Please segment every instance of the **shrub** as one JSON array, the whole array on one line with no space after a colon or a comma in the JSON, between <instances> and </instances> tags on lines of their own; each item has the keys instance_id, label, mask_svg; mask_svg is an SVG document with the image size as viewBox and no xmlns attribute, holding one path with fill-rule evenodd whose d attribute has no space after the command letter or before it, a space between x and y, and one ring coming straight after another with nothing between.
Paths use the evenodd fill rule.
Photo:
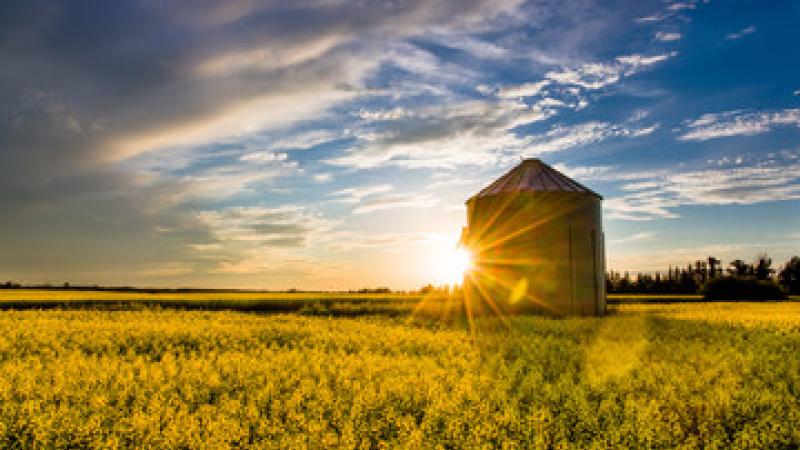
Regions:
<instances>
[{"instance_id":1,"label":"shrub","mask_svg":"<svg viewBox=\"0 0 800 450\"><path fill-rule=\"evenodd\" d=\"M709 280L703 287L701 291L704 295L705 300L783 300L787 299L786 293L780 289L780 287L771 281L763 281L752 278L724 277Z\"/></svg>"}]
</instances>

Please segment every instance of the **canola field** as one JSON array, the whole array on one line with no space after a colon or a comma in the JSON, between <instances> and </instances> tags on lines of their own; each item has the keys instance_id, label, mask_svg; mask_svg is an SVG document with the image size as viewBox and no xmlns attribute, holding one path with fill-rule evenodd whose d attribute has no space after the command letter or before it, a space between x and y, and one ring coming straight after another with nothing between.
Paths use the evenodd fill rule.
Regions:
<instances>
[{"instance_id":1,"label":"canola field","mask_svg":"<svg viewBox=\"0 0 800 450\"><path fill-rule=\"evenodd\" d=\"M0 448L509 448L798 448L800 440L800 302L779 303L747 303L616 305L607 317L551 319L537 317L479 318L471 329L464 320L442 321L373 315L351 318L227 311L196 311L146 308L138 310L0 310Z\"/></svg>"},{"instance_id":2,"label":"canola field","mask_svg":"<svg viewBox=\"0 0 800 450\"><path fill-rule=\"evenodd\" d=\"M415 293L301 292L239 291L180 291L138 290L118 291L110 290L14 289L0 289L0 309L46 309L51 308L74 309L125 309L153 307L206 310L230 310L260 312L304 312L313 311L338 315L357 315L379 313L393 313L403 314L418 310L420 303L436 313L461 302L457 294L435 292L427 294ZM609 304L670 303L690 303L702 300L702 296L688 294L670 295L611 294L608 298Z\"/></svg>"}]
</instances>

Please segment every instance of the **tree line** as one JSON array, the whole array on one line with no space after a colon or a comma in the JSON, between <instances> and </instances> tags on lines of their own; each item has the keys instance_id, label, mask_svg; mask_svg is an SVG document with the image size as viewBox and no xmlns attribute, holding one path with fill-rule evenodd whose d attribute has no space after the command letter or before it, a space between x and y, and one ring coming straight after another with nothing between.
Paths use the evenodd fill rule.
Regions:
<instances>
[{"instance_id":1,"label":"tree line","mask_svg":"<svg viewBox=\"0 0 800 450\"><path fill-rule=\"evenodd\" d=\"M759 254L753 262L748 262L741 259L732 260L726 265L718 258L710 256L705 260L698 260L683 267L670 267L665 271L657 271L653 273L640 273L633 275L629 272L608 271L606 275L607 293L673 294L691 294L698 293L702 287L712 280L724 278L737 279L746 279L778 284L787 294L800 295L800 257L794 256L779 268L774 268L772 259L766 254Z\"/></svg>"}]
</instances>

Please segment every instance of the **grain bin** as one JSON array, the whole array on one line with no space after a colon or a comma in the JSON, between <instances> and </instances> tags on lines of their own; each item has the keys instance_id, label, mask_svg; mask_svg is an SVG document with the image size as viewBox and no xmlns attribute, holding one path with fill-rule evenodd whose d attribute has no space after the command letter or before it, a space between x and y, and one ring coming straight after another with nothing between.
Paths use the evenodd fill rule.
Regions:
<instances>
[{"instance_id":1,"label":"grain bin","mask_svg":"<svg viewBox=\"0 0 800 450\"><path fill-rule=\"evenodd\" d=\"M500 314L527 312L554 315L601 315L606 311L604 235L602 229L601 196L537 159L526 159L466 202L468 226L462 232L462 245L472 253L474 267L465 275L464 286L466 306L475 314L487 313Z\"/></svg>"}]
</instances>

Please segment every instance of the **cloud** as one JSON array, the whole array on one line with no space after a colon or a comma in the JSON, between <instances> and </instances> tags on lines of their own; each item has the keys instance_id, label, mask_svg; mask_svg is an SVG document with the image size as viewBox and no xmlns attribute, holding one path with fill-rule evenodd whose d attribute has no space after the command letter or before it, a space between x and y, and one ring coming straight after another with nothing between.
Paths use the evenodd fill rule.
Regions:
<instances>
[{"instance_id":1,"label":"cloud","mask_svg":"<svg viewBox=\"0 0 800 450\"><path fill-rule=\"evenodd\" d=\"M312 238L330 228L335 223L301 206L288 205L273 208L263 207L231 207L220 210L212 210L202 211L198 213L199 220L208 226L220 243L245 243L249 246L254 245L260 248L279 247L302 247L307 245Z\"/></svg>"},{"instance_id":2,"label":"cloud","mask_svg":"<svg viewBox=\"0 0 800 450\"><path fill-rule=\"evenodd\" d=\"M640 137L651 133L657 129L657 125L646 127L638 127L625 124L617 125L605 122L589 122L570 126L556 126L544 134L531 136L525 149L528 154L537 154L561 151L597 142L614 137Z\"/></svg>"},{"instance_id":3,"label":"cloud","mask_svg":"<svg viewBox=\"0 0 800 450\"><path fill-rule=\"evenodd\" d=\"M436 198L427 193L399 193L371 197L363 202L353 210L354 214L362 214L369 213L380 210L406 208L427 208L435 206L438 202Z\"/></svg>"},{"instance_id":4,"label":"cloud","mask_svg":"<svg viewBox=\"0 0 800 450\"><path fill-rule=\"evenodd\" d=\"M697 6L697 1L686 1L684 2L672 2L667 4L666 7L659 11L652 14L636 18L634 22L642 24L660 22L677 16L680 12L685 11L695 10Z\"/></svg>"},{"instance_id":5,"label":"cloud","mask_svg":"<svg viewBox=\"0 0 800 450\"><path fill-rule=\"evenodd\" d=\"M253 190L252 186L273 181L279 178L302 174L297 162L288 159L288 155L284 153L262 152L252 152L241 155L238 161L227 163L218 163L209 167L193 167L188 173L174 177L179 184L180 188L173 191L171 197L175 203L201 198L220 200Z\"/></svg>"},{"instance_id":6,"label":"cloud","mask_svg":"<svg viewBox=\"0 0 800 450\"><path fill-rule=\"evenodd\" d=\"M667 170L638 173L625 173L618 176L606 175L604 180L626 181L619 189L627 193L621 196L609 198L603 203L611 218L625 220L652 220L656 218L677 218L676 208L688 205L747 205L766 202L784 201L800 199L800 164L791 159L775 160L765 160L758 164L738 162L734 159L731 165L727 167L692 170L681 169L672 171Z\"/></svg>"},{"instance_id":7,"label":"cloud","mask_svg":"<svg viewBox=\"0 0 800 450\"><path fill-rule=\"evenodd\" d=\"M332 192L328 196L336 197L335 201L348 204L356 204L361 202L365 198L373 195L387 192L392 190L394 186L387 184L380 184L380 185L353 187L347 188Z\"/></svg>"},{"instance_id":8,"label":"cloud","mask_svg":"<svg viewBox=\"0 0 800 450\"><path fill-rule=\"evenodd\" d=\"M696 6L694 2L675 2L668 5L667 9L671 11L692 10L696 9Z\"/></svg>"},{"instance_id":9,"label":"cloud","mask_svg":"<svg viewBox=\"0 0 800 450\"><path fill-rule=\"evenodd\" d=\"M364 169L392 165L410 168L443 168L467 165L491 164L502 158L504 154L512 154L520 150L525 144L526 140L518 136L511 130L518 126L543 120L553 114L541 108L528 106L520 102L487 100L459 102L448 105L425 106L405 113L403 119L368 123L368 128L355 133L356 145L343 154L326 160L327 164Z\"/></svg>"},{"instance_id":10,"label":"cloud","mask_svg":"<svg viewBox=\"0 0 800 450\"><path fill-rule=\"evenodd\" d=\"M256 163L268 163L280 161L285 161L288 159L288 155L286 153L264 152L251 152L253 153L248 153L241 156L239 160Z\"/></svg>"},{"instance_id":11,"label":"cloud","mask_svg":"<svg viewBox=\"0 0 800 450\"><path fill-rule=\"evenodd\" d=\"M328 182L333 180L333 175L330 173L320 173L313 175L314 182L315 181L319 183L323 183Z\"/></svg>"},{"instance_id":12,"label":"cloud","mask_svg":"<svg viewBox=\"0 0 800 450\"><path fill-rule=\"evenodd\" d=\"M475 37L465 33L454 32L451 30L447 30L426 34L425 38L435 43L449 48L461 50L470 54L475 57L485 59L498 59L507 57L511 51L500 46Z\"/></svg>"},{"instance_id":13,"label":"cloud","mask_svg":"<svg viewBox=\"0 0 800 450\"><path fill-rule=\"evenodd\" d=\"M583 64L576 68L566 68L556 71L546 72L545 77L555 83L567 85L575 85L590 90L597 90L619 81L624 77L631 76L647 67L664 61L677 55L677 51L647 56L639 54L620 56L610 63L589 63Z\"/></svg>"},{"instance_id":14,"label":"cloud","mask_svg":"<svg viewBox=\"0 0 800 450\"><path fill-rule=\"evenodd\" d=\"M612 173L614 167L608 166L568 166L562 163L558 163L553 165L554 168L567 175L572 178L590 180L599 180Z\"/></svg>"},{"instance_id":15,"label":"cloud","mask_svg":"<svg viewBox=\"0 0 800 450\"><path fill-rule=\"evenodd\" d=\"M210 3L188 5L180 2L167 6L146 2L109 12L103 23L114 24L106 27L93 20L97 11L88 4L65 13L61 8L49 8L47 1L5 7L2 25L8 39L25 45L3 47L0 54L6 67L0 100L17 115L10 123L14 130L0 129L8 173L55 172L63 174L86 164L107 164L151 151L171 151L178 147L199 145L287 126L319 116L334 105L370 93L361 82L380 65L386 43L422 33L432 27L468 29L516 8L518 1L491 2L476 0L455 6L416 1L393 5L380 3L354 9L346 2L294 2L291 6L269 3L249 3L232 14ZM36 108L25 108L19 94L33 97L46 92ZM375 40L363 39L374 34L384 38ZM52 171L42 161L59 168ZM138 44L127 45L134 36Z\"/></svg>"},{"instance_id":16,"label":"cloud","mask_svg":"<svg viewBox=\"0 0 800 450\"><path fill-rule=\"evenodd\" d=\"M654 232L645 231L643 232L639 232L623 238L614 239L609 241L609 244L614 245L619 245L637 242L649 240L653 240L655 236Z\"/></svg>"},{"instance_id":17,"label":"cloud","mask_svg":"<svg viewBox=\"0 0 800 450\"><path fill-rule=\"evenodd\" d=\"M687 129L678 139L685 141L703 141L725 137L740 136L750 136L768 132L777 126L791 126L800 127L800 109L785 109L783 110L758 112L744 111L740 110L705 114L694 120L684 122Z\"/></svg>"},{"instance_id":18,"label":"cloud","mask_svg":"<svg viewBox=\"0 0 800 450\"><path fill-rule=\"evenodd\" d=\"M373 110L361 109L356 114L359 118L370 121L386 121L397 120L412 117L414 116L414 112L410 110L400 107L395 107L397 108L378 110Z\"/></svg>"},{"instance_id":19,"label":"cloud","mask_svg":"<svg viewBox=\"0 0 800 450\"><path fill-rule=\"evenodd\" d=\"M0 78L0 206L16 213L1 220L3 256L17 257L17 263L3 259L3 267L37 267L35 261L51 261L41 272L100 274L109 259L120 261L120 273L131 273L148 259L166 269L162 249L177 258L186 257L187 244L208 245L209 223L199 221L196 211L222 199L231 204L239 194L252 194L261 185L301 175L303 170L285 151L313 148L344 137L342 122L322 130L313 125L334 115L331 111L350 102L389 94L371 78L393 58L425 55L395 50L415 48L409 40L438 33L444 43L449 30L470 38L462 46L468 53L488 55L501 50L474 36L473 30L490 31L497 16L513 16L519 1L468 0L457 4L422 1L368 3L357 7L347 1L249 2L174 2L167 5L147 0L108 10L90 2L65 9L51 0L34 0L25 4L3 4L0 25L7 45L0 45L3 68ZM181 237L152 231L165 226L186 233ZM55 262L79 254L83 263ZM245 145L256 136L267 137L257 146ZM49 242L50 251L37 251L38 242ZM49 232L41 230L40 222L51 224ZM317 174L315 181L326 181L329 175ZM263 192L273 192L281 187L270 185ZM126 258L116 253L125 247ZM137 247L131 250L119 239Z\"/></svg>"},{"instance_id":20,"label":"cloud","mask_svg":"<svg viewBox=\"0 0 800 450\"><path fill-rule=\"evenodd\" d=\"M673 42L681 40L682 34L678 32L668 32L660 31L655 34L655 40L662 42Z\"/></svg>"},{"instance_id":21,"label":"cloud","mask_svg":"<svg viewBox=\"0 0 800 450\"><path fill-rule=\"evenodd\" d=\"M268 148L272 149L291 150L308 149L343 138L342 133L324 129L322 130L312 130L298 133L279 139L272 141L268 143Z\"/></svg>"},{"instance_id":22,"label":"cloud","mask_svg":"<svg viewBox=\"0 0 800 450\"><path fill-rule=\"evenodd\" d=\"M544 97L529 105L517 100L475 100L444 106L426 106L413 109L404 108L402 114L392 114L392 120L374 120L367 123L368 128L354 132L355 145L341 155L325 160L329 165L368 169L391 165L409 168L450 168L462 166L492 165L513 160L521 155L529 155L566 150L570 148L600 141L612 137L641 137L654 132L659 125L641 126L636 123L639 119L632 119L617 125L604 122L591 122L569 126L557 125L545 133L536 135L518 134L514 128L546 120L555 115L557 108L581 108L581 104L569 103L550 97ZM619 58L618 64L629 69L656 63L663 58L633 55ZM506 89L498 92L499 96L510 95L513 91Z\"/></svg>"},{"instance_id":23,"label":"cloud","mask_svg":"<svg viewBox=\"0 0 800 450\"><path fill-rule=\"evenodd\" d=\"M725 38L728 40L738 40L743 38L748 35L755 33L757 30L755 26L747 26L736 32L728 34Z\"/></svg>"},{"instance_id":24,"label":"cloud","mask_svg":"<svg viewBox=\"0 0 800 450\"><path fill-rule=\"evenodd\" d=\"M393 186L386 184L354 187L347 188L332 192L328 195L335 198L334 201L342 203L354 205L353 214L362 214L380 210L415 207L427 207L434 206L438 201L428 193L388 193L393 190Z\"/></svg>"},{"instance_id":25,"label":"cloud","mask_svg":"<svg viewBox=\"0 0 800 450\"><path fill-rule=\"evenodd\" d=\"M652 133L656 127L631 129L616 127L606 124L588 124L565 129L554 129L546 136L523 136L514 131L516 127L546 120L555 115L559 109L579 110L586 107L588 101L581 96L581 88L595 90L617 82L642 70L675 56L676 52L653 55L633 54L620 56L609 62L582 64L573 69L565 68L547 71L544 78L533 82L496 87L480 84L475 90L496 99L458 101L449 93L436 93L448 105L400 106L384 109L360 109L354 114L365 122L353 132L354 145L340 155L325 159L326 163L336 166L370 169L390 165L412 168L442 168L469 165L496 164L522 154L562 150L570 147L600 140L615 135L635 137ZM412 70L428 75L445 72L435 57L426 51L421 58L414 58L415 64L423 66ZM559 96L543 96L549 86L556 86ZM521 100L530 97L541 97L528 105Z\"/></svg>"},{"instance_id":26,"label":"cloud","mask_svg":"<svg viewBox=\"0 0 800 450\"><path fill-rule=\"evenodd\" d=\"M607 95L633 93L634 84L620 81L661 64L676 54L647 48L647 39L627 41L627 12L590 1L566 5L508 0L365 2L333 0L194 2L135 2L108 10L91 1L64 8L50 0L3 4L0 23L7 45L0 45L0 153L0 206L11 213L0 218L0 265L9 276L37 273L96 282L114 280L135 283L263 285L286 276L302 287L332 286L312 283L320 273L333 274L337 265L349 264L325 254L341 217L353 219L352 235L374 236L362 248L375 248L393 232L370 233L368 212L434 207L446 212L454 201L429 191L444 185L478 183L483 174L531 153L562 151L617 138L634 138L655 132L658 123L614 122L592 109L575 113ZM391 185L341 186L358 169L370 170L370 180L380 180L392 168ZM400 184L419 185L432 170L459 175L457 179L436 179L418 192L400 191ZM623 192L634 195L646 187L645 180L630 180ZM339 189L321 202L331 218L314 210L321 194ZM670 3L660 7L671 16L690 8ZM279 206L289 199L309 205ZM586 171L584 177L601 176L602 170ZM680 30L667 22L658 29Z\"/></svg>"},{"instance_id":27,"label":"cloud","mask_svg":"<svg viewBox=\"0 0 800 450\"><path fill-rule=\"evenodd\" d=\"M521 84L520 85L505 87L498 91L497 96L501 98L516 98L536 96L552 82L546 79L540 81Z\"/></svg>"}]
</instances>

